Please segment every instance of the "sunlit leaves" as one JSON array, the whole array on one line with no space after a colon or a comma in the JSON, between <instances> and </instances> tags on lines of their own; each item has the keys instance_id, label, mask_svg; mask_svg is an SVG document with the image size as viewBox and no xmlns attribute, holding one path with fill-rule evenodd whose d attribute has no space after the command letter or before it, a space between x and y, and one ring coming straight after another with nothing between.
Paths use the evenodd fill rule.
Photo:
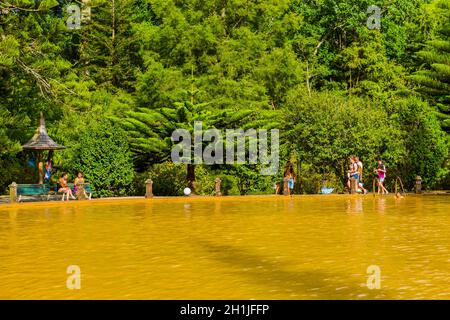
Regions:
<instances>
[{"instance_id":1,"label":"sunlit leaves","mask_svg":"<svg viewBox=\"0 0 450 320\"><path fill-rule=\"evenodd\" d=\"M57 0L42 0L39 5L38 10L42 11L51 9L59 4Z\"/></svg>"},{"instance_id":2,"label":"sunlit leaves","mask_svg":"<svg viewBox=\"0 0 450 320\"><path fill-rule=\"evenodd\" d=\"M19 56L19 44L17 40L14 36L10 35L8 35L1 38L0 39L0 65L7 66L11 66L13 63L15 57Z\"/></svg>"}]
</instances>

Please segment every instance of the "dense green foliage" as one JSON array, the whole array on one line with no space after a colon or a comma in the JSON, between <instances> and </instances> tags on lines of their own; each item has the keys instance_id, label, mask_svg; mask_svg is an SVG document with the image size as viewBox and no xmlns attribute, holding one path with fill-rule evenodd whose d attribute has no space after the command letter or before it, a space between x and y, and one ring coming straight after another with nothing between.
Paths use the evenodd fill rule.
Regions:
<instances>
[{"instance_id":1,"label":"dense green foliage","mask_svg":"<svg viewBox=\"0 0 450 320\"><path fill-rule=\"evenodd\" d=\"M411 78L420 85L418 90L431 98L433 104L437 105L439 111L439 115L442 120L443 125L446 130L450 132L450 110L449 106L450 102L450 1L437 1L436 9L440 19L437 21L441 22L437 28L437 34L432 39L427 41L425 47L416 54L421 57L424 63L423 69L416 72Z\"/></svg>"},{"instance_id":2,"label":"dense green foliage","mask_svg":"<svg viewBox=\"0 0 450 320\"><path fill-rule=\"evenodd\" d=\"M395 174L400 176L411 186L418 171L422 174L427 184L435 184L448 172L440 165L446 161L448 154L448 147L446 143L446 135L441 129L436 117L431 116L432 108L417 98L390 100L384 109L374 105L369 99L342 97L328 93L322 93L305 98L294 92L286 118L290 130L286 131L288 140L292 142L300 160L312 165L317 168L316 172L326 175L332 173L344 183L345 175L348 166L347 157L351 154L358 154L366 163L371 168L375 167L377 158L384 159L391 175ZM368 172L369 178L372 172Z\"/></svg>"},{"instance_id":3,"label":"dense green foliage","mask_svg":"<svg viewBox=\"0 0 450 320\"><path fill-rule=\"evenodd\" d=\"M55 153L55 172L83 170L102 195L142 194L143 183L149 176L155 181L156 194L180 195L183 187L196 180L198 194L212 194L214 177L221 176L229 194L270 193L274 183L280 180L282 168L277 176L262 177L256 165L227 165L188 167L170 164L171 132L178 127L193 131L193 121L202 120L205 129L276 128L280 130L281 164L290 159L300 170L300 192L317 192L325 179L339 191L343 189L348 156L358 154L365 164L369 185L376 158L384 158L388 168L388 180L399 174L411 189L415 175L423 176L425 188L449 188L449 123L449 0L313 0L224 1L220 0L90 0L90 11L83 1L74 1L82 10L81 29L69 29L67 24L73 14L66 11L69 0L5 0L0 3L0 188L3 193L10 182L28 182L35 179L35 172L25 165L30 156L19 147L33 135L40 110L46 115L49 135L69 148ZM381 7L381 29L370 29L366 23L373 13L366 11L371 4Z\"/></svg>"},{"instance_id":4,"label":"dense green foliage","mask_svg":"<svg viewBox=\"0 0 450 320\"><path fill-rule=\"evenodd\" d=\"M87 181L90 181L95 188L97 195L103 196L124 195L128 193L133 180L134 174L132 158L129 148L125 132L107 121L101 120L97 122L92 121L90 126L80 135L78 143L72 147L76 150L67 165L75 174L79 171L83 172Z\"/></svg>"}]
</instances>

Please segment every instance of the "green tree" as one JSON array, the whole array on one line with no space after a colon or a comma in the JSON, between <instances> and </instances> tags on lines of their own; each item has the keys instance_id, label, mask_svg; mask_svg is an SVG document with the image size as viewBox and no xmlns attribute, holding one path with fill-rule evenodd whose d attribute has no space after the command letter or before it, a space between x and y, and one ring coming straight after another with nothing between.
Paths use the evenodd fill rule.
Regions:
<instances>
[{"instance_id":1,"label":"green tree","mask_svg":"<svg viewBox=\"0 0 450 320\"><path fill-rule=\"evenodd\" d=\"M395 111L391 117L392 121L395 121L401 129L404 143L404 149L406 153L402 160L397 163L398 173L410 187L413 185L416 175L421 176L427 188L433 188L441 182L450 171L445 166L445 162L449 155L449 139L447 134L440 129L440 125L437 117L432 111L433 109L426 103L417 98L412 98L397 100L392 103L392 108Z\"/></svg>"},{"instance_id":2,"label":"green tree","mask_svg":"<svg viewBox=\"0 0 450 320\"><path fill-rule=\"evenodd\" d=\"M102 118L112 118L127 130L128 143L134 157L135 170L142 174L156 163L167 161L171 146L170 135L177 127L192 130L193 121L202 120L205 129L255 128L280 128L282 136L282 159L294 159L299 154L300 167L313 177L319 177L318 168L329 171L332 178L345 176L345 158L351 153L358 153L368 164L377 156L385 158L391 174L405 176L410 184L412 173L424 175L429 186L438 186L446 172L446 142L427 103L439 109L442 126L448 130L448 59L449 0L380 0L374 3L368 0L271 0L265 1L179 0L92 0L90 16L81 20L81 29L69 29L66 25L68 0L6 0L0 2L0 188L13 181L28 181L26 170L19 170L27 161L28 154L20 151L20 146L33 135L39 111L45 113L50 136L69 148L55 154L55 167L76 156L79 139ZM259 184L257 166L231 167L223 165L211 168L214 173L232 173L242 192L249 193L266 190L268 180ZM370 4L381 8L381 30L370 30L366 24ZM428 103L415 99L413 83ZM195 170L190 165L188 181L193 182ZM317 185L309 182L308 190L315 192ZM87 7L78 2L84 13Z\"/></svg>"},{"instance_id":3,"label":"green tree","mask_svg":"<svg viewBox=\"0 0 450 320\"><path fill-rule=\"evenodd\" d=\"M176 103L173 108L161 107L163 108L139 108L135 111L131 111L127 113L127 117L124 121L120 121L129 134L129 139L132 150L137 156L137 165L141 168L146 168L152 163L165 161L169 160L173 144L171 139L172 133L177 129L184 129L189 131L193 137L194 121L201 121L203 125L202 130L214 128L219 129L226 128L233 128L243 123L244 119L251 119L255 112L252 110L217 110L205 103L197 104L187 101L183 103ZM195 190L194 184L195 180L195 164L186 164L187 171L186 178L189 187Z\"/></svg>"},{"instance_id":4,"label":"green tree","mask_svg":"<svg viewBox=\"0 0 450 320\"><path fill-rule=\"evenodd\" d=\"M91 6L90 20L83 21L84 27L81 29L78 50L82 73L85 78L94 80L97 85L110 89L120 88L129 91L133 90L134 85L135 73L142 63L139 53L139 45L133 31L132 23L141 18L134 13L134 8L140 4L140 1L132 0L97 0Z\"/></svg>"},{"instance_id":5,"label":"green tree","mask_svg":"<svg viewBox=\"0 0 450 320\"><path fill-rule=\"evenodd\" d=\"M450 133L450 0L442 0L434 3L435 6L440 9L437 17L441 23L436 34L432 40L427 41L425 47L416 54L421 58L423 62L422 68L410 77L418 85L417 90L430 98L433 103L437 106L442 124L443 128Z\"/></svg>"},{"instance_id":6,"label":"green tree","mask_svg":"<svg viewBox=\"0 0 450 320\"><path fill-rule=\"evenodd\" d=\"M96 190L96 194L100 196L123 196L131 193L130 188L134 178L133 162L131 153L128 148L127 135L120 127L113 125L110 121L97 119L92 121L79 138L77 145L73 146L77 150L70 162L66 164L73 172L82 171L85 175L88 181L92 183Z\"/></svg>"},{"instance_id":7,"label":"green tree","mask_svg":"<svg viewBox=\"0 0 450 320\"><path fill-rule=\"evenodd\" d=\"M299 155L299 159L302 163L311 165L315 168L315 172L325 174L332 171L344 184L346 177L346 172L348 168L348 156L357 155L366 163L373 163L380 157L386 160L389 165L396 166L403 158L406 151L402 143L402 136L399 128L391 125L388 115L384 110L373 105L369 100L360 98L348 98L328 93L316 93L311 97L295 91L290 94L288 103L290 107L285 119L287 129L284 134L284 141Z\"/></svg>"}]
</instances>

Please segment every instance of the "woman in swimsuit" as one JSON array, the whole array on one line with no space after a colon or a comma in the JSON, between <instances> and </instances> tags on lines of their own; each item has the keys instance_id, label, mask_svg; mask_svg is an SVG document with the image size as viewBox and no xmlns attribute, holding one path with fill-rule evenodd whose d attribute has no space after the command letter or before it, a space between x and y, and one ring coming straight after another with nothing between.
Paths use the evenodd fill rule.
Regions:
<instances>
[{"instance_id":1,"label":"woman in swimsuit","mask_svg":"<svg viewBox=\"0 0 450 320\"><path fill-rule=\"evenodd\" d=\"M67 173L63 173L58 180L58 186L59 184L58 192L66 194L66 197L68 201L70 195L70 198L75 199L75 198L73 195L72 191L69 186L67 181L68 177ZM64 197L61 199L64 200Z\"/></svg>"},{"instance_id":2,"label":"woman in swimsuit","mask_svg":"<svg viewBox=\"0 0 450 320\"><path fill-rule=\"evenodd\" d=\"M384 186L384 182L386 175L386 169L384 164L382 160L378 160L378 167L375 171L375 172L378 176L378 194L383 193L383 194L387 194L389 193L385 187Z\"/></svg>"},{"instance_id":3,"label":"woman in swimsuit","mask_svg":"<svg viewBox=\"0 0 450 320\"><path fill-rule=\"evenodd\" d=\"M78 191L78 185L81 184L85 184L84 175L81 171L77 173L77 176L74 181L74 189L73 191L76 195ZM84 194L84 195L86 198L88 197L85 190L83 188Z\"/></svg>"},{"instance_id":4,"label":"woman in swimsuit","mask_svg":"<svg viewBox=\"0 0 450 320\"><path fill-rule=\"evenodd\" d=\"M284 177L288 179L288 187L287 194L290 195L294 187L294 183L296 180L296 175L294 171L292 163L289 160L285 166Z\"/></svg>"}]
</instances>

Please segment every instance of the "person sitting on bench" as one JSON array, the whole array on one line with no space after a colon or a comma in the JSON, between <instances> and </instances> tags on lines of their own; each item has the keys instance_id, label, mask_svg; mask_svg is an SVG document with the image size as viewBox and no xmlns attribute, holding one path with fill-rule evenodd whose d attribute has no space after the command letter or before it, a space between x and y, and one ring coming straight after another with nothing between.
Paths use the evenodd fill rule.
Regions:
<instances>
[{"instance_id":1,"label":"person sitting on bench","mask_svg":"<svg viewBox=\"0 0 450 320\"><path fill-rule=\"evenodd\" d=\"M62 173L62 174L58 180L58 192L63 193L62 201L64 201L64 196L66 196L66 199L69 200L69 195L70 197L70 198L75 199L75 197L74 197L71 189L68 184L67 179L68 181L68 177L67 173Z\"/></svg>"},{"instance_id":2,"label":"person sitting on bench","mask_svg":"<svg viewBox=\"0 0 450 320\"><path fill-rule=\"evenodd\" d=\"M91 198L87 194L84 186L85 182L84 175L80 170L77 174L77 176L74 181L74 192L77 196L79 191L82 191L83 193L84 198L89 199ZM83 185L83 187L79 189L79 185ZM79 190L80 189L82 190Z\"/></svg>"}]
</instances>

